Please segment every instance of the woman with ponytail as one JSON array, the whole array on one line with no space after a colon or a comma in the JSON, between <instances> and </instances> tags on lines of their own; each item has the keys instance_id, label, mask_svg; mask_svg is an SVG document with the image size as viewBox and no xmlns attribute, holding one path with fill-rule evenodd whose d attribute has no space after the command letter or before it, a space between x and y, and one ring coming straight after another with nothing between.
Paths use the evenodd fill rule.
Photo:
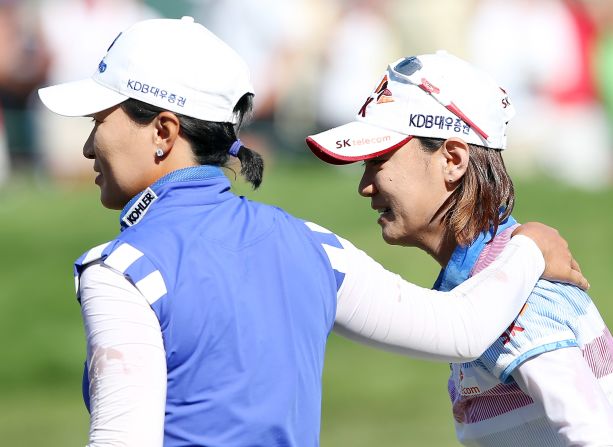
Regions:
<instances>
[{"instance_id":1,"label":"woman with ponytail","mask_svg":"<svg viewBox=\"0 0 613 447\"><path fill-rule=\"evenodd\" d=\"M444 360L466 359L480 354L513 318L546 265L537 246L528 238L515 244L513 256L507 256L486 275L448 294L415 287L386 270L347 241L317 225L289 215L282 210L235 196L221 168L234 156L241 161L241 173L256 189L262 181L263 159L238 139L239 128L251 108L253 93L246 64L228 46L188 16L180 20L159 19L137 23L116 38L90 79L40 89L40 98L50 110L66 116L91 116L95 125L82 151L92 161L103 206L121 211L118 236L85 252L75 263L75 281L86 333L87 353L83 392L91 416L88 446L316 446L319 442L322 368L327 337L335 322L343 332L404 353ZM531 233L548 258L571 260L560 236L542 230ZM496 308L487 305L490 289L500 288ZM498 282L510 274L519 278L513 286ZM466 334L467 320L480 331ZM483 317L469 312L480 307Z\"/></svg>"}]
</instances>

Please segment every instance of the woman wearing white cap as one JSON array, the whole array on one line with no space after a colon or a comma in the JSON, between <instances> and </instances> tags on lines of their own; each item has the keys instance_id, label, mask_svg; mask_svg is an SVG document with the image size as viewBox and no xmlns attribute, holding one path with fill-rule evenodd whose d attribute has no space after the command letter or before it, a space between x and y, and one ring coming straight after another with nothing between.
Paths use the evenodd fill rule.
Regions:
<instances>
[{"instance_id":1,"label":"woman wearing white cap","mask_svg":"<svg viewBox=\"0 0 613 447\"><path fill-rule=\"evenodd\" d=\"M262 178L262 160L235 136L253 98L247 67L229 47L192 19L141 21L118 36L90 79L41 89L40 98L52 111L69 116L92 116L95 125L82 151L93 161L104 207L121 210L121 232L114 240L91 249L76 261L75 275L87 339L87 357L83 391L91 413L89 446L109 445L152 446L311 446L319 444L322 364L327 336L334 323L347 333L409 354L448 360L470 359L481 353L513 318L545 267L539 248L525 236L515 237L495 267L448 294L421 289L388 272L348 242L317 225L293 217L279 209L249 201L230 192L230 184L221 170L231 155L239 158L244 176L257 188ZM556 231L536 225L522 229L537 239L547 258L557 264L564 277L584 284L585 279L571 267L571 257ZM502 302L488 305L487 294L498 289ZM518 278L511 287L502 277L509 275ZM474 323L475 330L465 333L466 321ZM484 309L481 315L471 314L475 306Z\"/></svg>"},{"instance_id":2,"label":"woman wearing white cap","mask_svg":"<svg viewBox=\"0 0 613 447\"><path fill-rule=\"evenodd\" d=\"M513 184L505 169L501 154L506 145L506 125L515 113L508 96L489 76L456 57L441 52L398 60L390 65L381 83L368 98L354 122L307 138L307 144L321 158L336 165L364 159L364 173L359 186L360 194L370 199L372 208L379 211L383 238L390 244L419 247L431 255L443 268L433 288L443 291L451 290L491 264L508 244L517 223L511 216L515 198ZM596 446L613 445L613 338L588 295L576 287L540 280L515 320L483 355L470 363L453 363L449 387L458 438L464 444L474 446ZM498 302L499 296L493 293L490 297L492 303Z\"/></svg>"}]
</instances>

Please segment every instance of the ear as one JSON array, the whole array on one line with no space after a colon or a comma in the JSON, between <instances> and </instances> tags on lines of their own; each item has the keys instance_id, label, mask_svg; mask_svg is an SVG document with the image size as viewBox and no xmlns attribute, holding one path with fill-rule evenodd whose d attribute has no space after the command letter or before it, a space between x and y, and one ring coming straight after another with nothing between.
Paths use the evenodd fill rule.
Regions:
<instances>
[{"instance_id":1,"label":"ear","mask_svg":"<svg viewBox=\"0 0 613 447\"><path fill-rule=\"evenodd\" d=\"M164 158L173 148L178 138L180 129L180 122L178 118L174 113L167 111L163 111L158 114L154 121L155 130L154 141L155 145L164 151Z\"/></svg>"},{"instance_id":2,"label":"ear","mask_svg":"<svg viewBox=\"0 0 613 447\"><path fill-rule=\"evenodd\" d=\"M445 182L452 187L455 188L466 172L469 161L469 147L467 143L461 139L457 138L450 138L443 143L440 149L445 161L444 173Z\"/></svg>"}]
</instances>

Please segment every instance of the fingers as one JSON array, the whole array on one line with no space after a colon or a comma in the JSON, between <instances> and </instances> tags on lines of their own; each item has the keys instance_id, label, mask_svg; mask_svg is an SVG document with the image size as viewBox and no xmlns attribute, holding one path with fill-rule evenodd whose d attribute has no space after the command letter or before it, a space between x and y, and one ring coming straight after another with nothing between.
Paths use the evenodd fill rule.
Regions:
<instances>
[{"instance_id":1,"label":"fingers","mask_svg":"<svg viewBox=\"0 0 613 447\"><path fill-rule=\"evenodd\" d=\"M571 258L571 276L573 276L573 280L582 290L587 291L590 287L590 285L586 278L583 275L580 266L574 258Z\"/></svg>"},{"instance_id":2,"label":"fingers","mask_svg":"<svg viewBox=\"0 0 613 447\"><path fill-rule=\"evenodd\" d=\"M580 273L582 273L581 269L579 265L575 259L573 258L571 258L571 266L572 270L575 270L579 272Z\"/></svg>"},{"instance_id":3,"label":"fingers","mask_svg":"<svg viewBox=\"0 0 613 447\"><path fill-rule=\"evenodd\" d=\"M590 284L581 272L567 267L565 271L561 266L557 266L551 271L555 271L555 275L547 270L543 275L542 278L548 280L548 281L564 283L577 286L578 287L585 291L589 290Z\"/></svg>"},{"instance_id":4,"label":"fingers","mask_svg":"<svg viewBox=\"0 0 613 447\"><path fill-rule=\"evenodd\" d=\"M583 276L581 272L573 269L572 271L571 269L570 276L571 282L581 288L582 290L587 291L590 287L590 285L586 278Z\"/></svg>"},{"instance_id":5,"label":"fingers","mask_svg":"<svg viewBox=\"0 0 613 447\"><path fill-rule=\"evenodd\" d=\"M577 286L584 290L588 290L590 286L587 280L583 275L580 266L573 257L567 242L559 233L556 229L537 222L529 222L520 226L513 231L513 235L518 234L522 234L533 239L542 251L546 266L542 277L549 280L572 284Z\"/></svg>"}]
</instances>

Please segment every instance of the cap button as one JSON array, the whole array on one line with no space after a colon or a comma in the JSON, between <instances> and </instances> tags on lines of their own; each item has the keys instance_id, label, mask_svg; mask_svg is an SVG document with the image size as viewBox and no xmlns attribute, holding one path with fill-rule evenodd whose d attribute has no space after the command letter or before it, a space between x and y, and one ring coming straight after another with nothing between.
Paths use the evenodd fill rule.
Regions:
<instances>
[{"instance_id":1,"label":"cap button","mask_svg":"<svg viewBox=\"0 0 613 447\"><path fill-rule=\"evenodd\" d=\"M181 19L181 21L186 21L184 22L192 23L194 22L194 18L190 16L183 16Z\"/></svg>"}]
</instances>

